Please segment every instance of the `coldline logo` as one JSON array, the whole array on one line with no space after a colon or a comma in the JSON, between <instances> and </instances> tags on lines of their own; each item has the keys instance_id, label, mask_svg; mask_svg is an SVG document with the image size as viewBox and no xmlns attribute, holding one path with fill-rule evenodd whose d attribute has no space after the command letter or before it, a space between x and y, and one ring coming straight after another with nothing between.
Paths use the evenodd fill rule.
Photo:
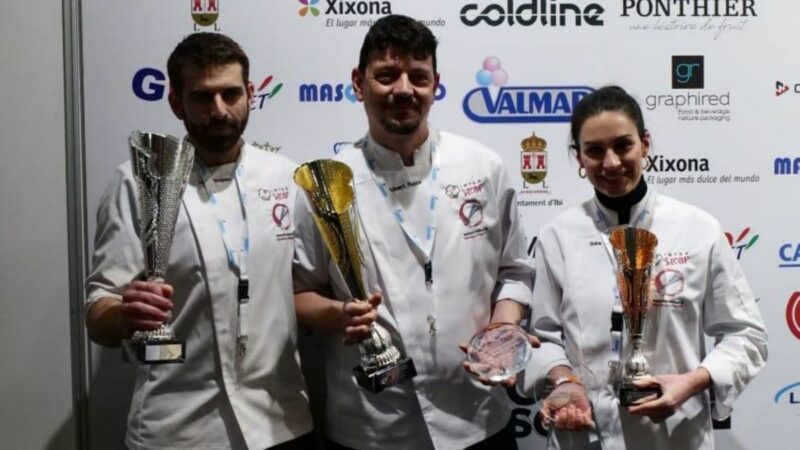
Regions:
<instances>
[{"instance_id":1,"label":"coldline logo","mask_svg":"<svg viewBox=\"0 0 800 450\"><path fill-rule=\"evenodd\" d=\"M487 57L484 61L482 69L478 71L476 78L480 86L468 92L465 96L462 104L465 114L472 120L479 123L542 123L569 122L574 106L585 96L592 92L592 88L584 86L522 86L506 87L507 75L501 68L499 59L495 57ZM499 87L495 94L490 86Z\"/></svg>"},{"instance_id":2,"label":"coldline logo","mask_svg":"<svg viewBox=\"0 0 800 450\"><path fill-rule=\"evenodd\" d=\"M568 2L560 2L556 0L530 0L521 2L517 7L514 0L507 0L506 4L491 3L482 8L476 3L469 3L463 6L460 12L460 16L462 23L468 26L477 26L483 23L495 27L505 24L512 27L516 24L523 26L530 26L538 23L544 26L554 27L559 26L563 27L572 24L579 26L585 24L591 26L600 26L604 24L602 16L605 10L599 3L589 3L584 7Z\"/></svg>"},{"instance_id":3,"label":"coldline logo","mask_svg":"<svg viewBox=\"0 0 800 450\"><path fill-rule=\"evenodd\" d=\"M697 56L672 56L672 89L702 89L704 86L704 70L703 63L704 57L701 55Z\"/></svg>"}]
</instances>

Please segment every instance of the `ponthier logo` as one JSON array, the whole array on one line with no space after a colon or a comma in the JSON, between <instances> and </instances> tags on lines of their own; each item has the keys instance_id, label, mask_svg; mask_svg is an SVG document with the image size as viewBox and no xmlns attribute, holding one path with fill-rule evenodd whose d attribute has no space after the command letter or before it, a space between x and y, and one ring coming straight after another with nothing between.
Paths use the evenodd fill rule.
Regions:
<instances>
[{"instance_id":1,"label":"ponthier logo","mask_svg":"<svg viewBox=\"0 0 800 450\"><path fill-rule=\"evenodd\" d=\"M522 86L518 87L501 87L494 97L488 87L479 87L468 92L463 101L463 108L466 114L471 120L481 123L539 123L569 122L574 106L584 97L593 91L591 87L581 86Z\"/></svg>"},{"instance_id":2,"label":"ponthier logo","mask_svg":"<svg viewBox=\"0 0 800 450\"><path fill-rule=\"evenodd\" d=\"M581 26L585 24L591 26L600 26L604 24L602 16L605 10L600 4L590 3L583 7L573 3L554 0L530 0L517 6L514 0L507 0L506 4L491 3L482 8L476 3L469 3L463 6L460 12L460 16L462 23L468 26L476 26L482 23L495 27L505 24L512 26L516 24L523 26L530 26L539 23L543 26L568 26L568 21L576 26Z\"/></svg>"},{"instance_id":3,"label":"ponthier logo","mask_svg":"<svg viewBox=\"0 0 800 450\"><path fill-rule=\"evenodd\" d=\"M757 17L755 10L755 0L715 0L711 1L707 0L622 0L622 17L629 17L632 13L640 17Z\"/></svg>"},{"instance_id":4,"label":"ponthier logo","mask_svg":"<svg viewBox=\"0 0 800 450\"><path fill-rule=\"evenodd\" d=\"M648 172L668 172L675 171L679 172L694 171L709 172L709 162L707 158L666 158L661 155L653 156L649 155L647 156L648 162Z\"/></svg>"},{"instance_id":5,"label":"ponthier logo","mask_svg":"<svg viewBox=\"0 0 800 450\"><path fill-rule=\"evenodd\" d=\"M369 14L374 15L381 14L383 15L392 14L391 3L388 1L366 1L326 0L327 4L326 15L364 15Z\"/></svg>"}]
</instances>

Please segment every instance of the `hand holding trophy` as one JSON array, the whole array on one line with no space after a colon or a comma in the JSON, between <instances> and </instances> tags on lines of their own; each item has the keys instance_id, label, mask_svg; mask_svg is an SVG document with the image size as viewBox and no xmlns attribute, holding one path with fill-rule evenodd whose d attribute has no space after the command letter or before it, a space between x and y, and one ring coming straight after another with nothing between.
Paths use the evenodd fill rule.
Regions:
<instances>
[{"instance_id":1,"label":"hand holding trophy","mask_svg":"<svg viewBox=\"0 0 800 450\"><path fill-rule=\"evenodd\" d=\"M346 282L352 298L356 301L365 301L368 297L367 286L363 276L364 257L359 244L358 216L355 206L355 196L352 184L353 175L351 170L346 164L332 160L322 159L303 164L295 171L294 180L304 191L311 206L314 220L325 244ZM411 358L403 358L400 352L392 343L389 333L377 323L373 323L370 329L369 336L360 343L361 364L353 369L359 385L375 394L393 385L410 379L416 375L416 369Z\"/></svg>"},{"instance_id":2,"label":"hand holding trophy","mask_svg":"<svg viewBox=\"0 0 800 450\"><path fill-rule=\"evenodd\" d=\"M516 324L499 322L490 325L484 330L472 337L466 351L469 370L480 377L485 378L491 383L503 383L511 379L524 369L532 354L532 348L529 335Z\"/></svg>"},{"instance_id":3,"label":"hand holding trophy","mask_svg":"<svg viewBox=\"0 0 800 450\"><path fill-rule=\"evenodd\" d=\"M658 240L654 234L644 229L628 226L615 228L610 234L609 239L614 251L617 263L617 277L622 305L625 328L632 348L628 357L624 362L622 380L619 390L620 406L632 406L663 394L659 386L637 386L636 381L650 376L648 362L642 351L644 340L645 322L652 303L650 292L650 275Z\"/></svg>"},{"instance_id":4,"label":"hand holding trophy","mask_svg":"<svg viewBox=\"0 0 800 450\"><path fill-rule=\"evenodd\" d=\"M165 276L175 225L183 193L194 161L194 148L189 142L171 136L134 131L129 138L132 166L138 190L138 220L145 261L144 275L147 282L164 283ZM177 339L171 325L166 321L155 331L135 331L131 339L123 341L123 359L144 364L178 363L185 361L185 342Z\"/></svg>"}]
</instances>

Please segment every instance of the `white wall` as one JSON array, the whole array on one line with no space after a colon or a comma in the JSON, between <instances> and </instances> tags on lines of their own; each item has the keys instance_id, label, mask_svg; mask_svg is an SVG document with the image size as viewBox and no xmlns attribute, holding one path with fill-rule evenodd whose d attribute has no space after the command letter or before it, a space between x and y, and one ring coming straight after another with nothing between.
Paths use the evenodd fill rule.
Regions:
<instances>
[{"instance_id":1,"label":"white wall","mask_svg":"<svg viewBox=\"0 0 800 450\"><path fill-rule=\"evenodd\" d=\"M73 417L70 330L64 98L61 2L42 0L4 2L0 19L0 93L0 215L0 359L2 366L0 373L0 449L71 449L76 447L75 424Z\"/></svg>"}]
</instances>

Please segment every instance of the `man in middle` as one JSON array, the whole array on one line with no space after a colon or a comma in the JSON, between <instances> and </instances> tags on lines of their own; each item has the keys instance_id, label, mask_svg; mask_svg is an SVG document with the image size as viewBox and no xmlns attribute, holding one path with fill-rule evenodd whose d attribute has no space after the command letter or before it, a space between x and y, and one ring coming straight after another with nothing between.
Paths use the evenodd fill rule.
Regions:
<instances>
[{"instance_id":1,"label":"man in middle","mask_svg":"<svg viewBox=\"0 0 800 450\"><path fill-rule=\"evenodd\" d=\"M532 274L517 213L515 193L508 180L500 157L477 142L429 127L427 119L440 78L436 70L436 39L427 27L409 17L391 15L378 20L366 34L358 66L351 74L356 97L364 104L368 122L368 134L336 157L352 168L365 265L368 302L352 302L314 224L307 202L301 200L296 209L295 302L299 325L341 335L324 340L327 391L325 423L329 448L440 449L472 448L516 449L513 427L508 426L511 404L504 389L484 385L466 370L460 345L493 322L520 322L530 303ZM366 337L374 321L386 329L402 354L412 357L419 375L376 394L360 388L351 370L359 364L359 351L354 344Z\"/></svg>"}]
</instances>

